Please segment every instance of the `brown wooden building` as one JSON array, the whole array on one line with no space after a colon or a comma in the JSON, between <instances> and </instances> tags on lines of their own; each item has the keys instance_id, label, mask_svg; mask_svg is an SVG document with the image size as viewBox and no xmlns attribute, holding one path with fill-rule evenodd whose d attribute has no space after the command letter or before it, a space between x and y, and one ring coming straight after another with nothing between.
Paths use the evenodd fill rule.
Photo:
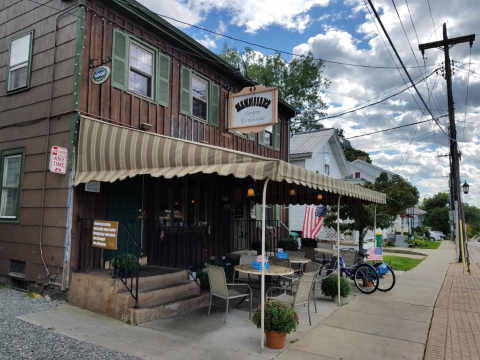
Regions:
<instances>
[{"instance_id":1,"label":"brown wooden building","mask_svg":"<svg viewBox=\"0 0 480 360\"><path fill-rule=\"evenodd\" d=\"M206 262L211 256L220 257L233 250L250 248L252 242L259 239L259 202L264 178L274 181L268 187L266 216L271 243L288 235L283 224L287 223L283 204L318 204L317 193L324 193L322 204L336 203L339 194L347 195L348 201L385 201L375 193L289 165L289 122L297 111L282 101L278 101L278 124L258 133L245 134L227 129L228 96L254 84L247 79L236 76L236 69L176 28L133 0L71 1L53 0L46 4L5 0L0 8L0 180L0 276L70 287L71 273L88 268L103 268L114 253L92 247L93 219L120 221L118 249L123 251L134 242L141 247L148 264L179 268ZM66 174L51 173L49 167L52 146L65 147L69 152ZM255 189L255 197L247 197L248 188ZM94 75L102 64L108 67Z\"/></svg>"}]
</instances>

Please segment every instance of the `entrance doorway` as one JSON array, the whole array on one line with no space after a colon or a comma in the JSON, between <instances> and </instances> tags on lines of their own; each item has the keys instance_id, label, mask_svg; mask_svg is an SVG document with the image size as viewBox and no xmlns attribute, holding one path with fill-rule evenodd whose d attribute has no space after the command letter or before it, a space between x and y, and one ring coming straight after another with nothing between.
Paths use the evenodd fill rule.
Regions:
<instances>
[{"instance_id":1,"label":"entrance doorway","mask_svg":"<svg viewBox=\"0 0 480 360\"><path fill-rule=\"evenodd\" d=\"M117 249L119 253L132 252L132 243L127 232L121 222L123 222L133 236L140 247L142 246L143 188L143 176L135 176L135 177L115 182L110 184L108 199L108 211L107 216L108 220L119 222L118 232ZM113 252L107 255L113 256Z\"/></svg>"}]
</instances>

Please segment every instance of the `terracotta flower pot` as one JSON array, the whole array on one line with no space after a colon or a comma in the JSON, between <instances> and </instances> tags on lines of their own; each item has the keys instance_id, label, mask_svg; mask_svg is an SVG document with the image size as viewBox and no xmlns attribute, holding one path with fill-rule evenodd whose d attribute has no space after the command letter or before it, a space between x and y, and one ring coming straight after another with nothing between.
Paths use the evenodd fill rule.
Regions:
<instances>
[{"instance_id":1,"label":"terracotta flower pot","mask_svg":"<svg viewBox=\"0 0 480 360\"><path fill-rule=\"evenodd\" d=\"M269 332L265 332L266 337L266 341L267 347L274 349L283 349L285 345L286 336L286 332L279 333L277 332Z\"/></svg>"}]
</instances>

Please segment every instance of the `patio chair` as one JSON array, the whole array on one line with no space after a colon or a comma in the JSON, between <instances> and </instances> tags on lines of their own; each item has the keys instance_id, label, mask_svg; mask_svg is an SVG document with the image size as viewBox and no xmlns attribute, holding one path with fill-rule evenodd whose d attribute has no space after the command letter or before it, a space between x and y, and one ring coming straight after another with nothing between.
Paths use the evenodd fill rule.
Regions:
<instances>
[{"instance_id":1,"label":"patio chair","mask_svg":"<svg viewBox=\"0 0 480 360\"><path fill-rule=\"evenodd\" d=\"M286 253L287 253L289 257L304 258L305 256L305 252L297 251L286 251Z\"/></svg>"},{"instance_id":2,"label":"patio chair","mask_svg":"<svg viewBox=\"0 0 480 360\"><path fill-rule=\"evenodd\" d=\"M234 274L233 281L231 282L247 282L250 287L252 283L259 282L260 280L259 275L249 274L244 273L235 271ZM250 255L242 254L239 260L239 265L250 264L252 264L252 262L257 260L257 256L255 255ZM238 273L237 277L235 277L235 273Z\"/></svg>"},{"instance_id":3,"label":"patio chair","mask_svg":"<svg viewBox=\"0 0 480 360\"><path fill-rule=\"evenodd\" d=\"M281 286L282 282L286 287L287 285L291 287L292 283L298 276L298 275L294 273L295 274L289 275L285 275L279 276L275 279L271 279L277 282L277 286ZM287 258L288 259L279 258L275 256L270 256L269 258L269 262L272 266L273 265L283 266L288 268L292 268L292 266L289 259Z\"/></svg>"},{"instance_id":4,"label":"patio chair","mask_svg":"<svg viewBox=\"0 0 480 360\"><path fill-rule=\"evenodd\" d=\"M309 304L310 296L317 277L317 273L305 273L300 277L296 283L298 288L289 290L282 288L277 288L277 289L285 291L281 295L273 297L268 295L271 290L276 289L271 287L267 293L267 300L273 299L288 304L294 308L295 306L300 305L307 305L308 309L309 323L311 327L311 323L310 308ZM293 296L286 293L288 291L293 291Z\"/></svg>"},{"instance_id":5,"label":"patio chair","mask_svg":"<svg viewBox=\"0 0 480 360\"><path fill-rule=\"evenodd\" d=\"M211 305L213 296L219 297L226 300L226 309L225 313L224 324L226 322L226 318L229 307L229 301L232 299L243 299L238 305L249 296L250 298L249 319L251 319L252 303L253 298L252 295L252 290L248 284L227 284L227 282L224 269L220 267L214 266L209 264L205 264L207 268L210 286L210 300L209 305L208 316L210 315ZM241 293L233 289L229 289L229 287L240 287L240 286L248 288L248 293Z\"/></svg>"}]
</instances>

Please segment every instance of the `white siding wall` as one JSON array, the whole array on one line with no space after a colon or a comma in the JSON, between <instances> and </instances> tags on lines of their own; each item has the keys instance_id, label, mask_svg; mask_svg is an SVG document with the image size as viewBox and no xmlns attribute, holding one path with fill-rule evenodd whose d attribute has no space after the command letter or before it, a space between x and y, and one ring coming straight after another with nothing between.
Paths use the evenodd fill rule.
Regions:
<instances>
[{"instance_id":1,"label":"white siding wall","mask_svg":"<svg viewBox=\"0 0 480 360\"><path fill-rule=\"evenodd\" d=\"M296 166L303 168L305 168L305 160L297 160L295 161L290 161L290 163Z\"/></svg>"}]
</instances>

